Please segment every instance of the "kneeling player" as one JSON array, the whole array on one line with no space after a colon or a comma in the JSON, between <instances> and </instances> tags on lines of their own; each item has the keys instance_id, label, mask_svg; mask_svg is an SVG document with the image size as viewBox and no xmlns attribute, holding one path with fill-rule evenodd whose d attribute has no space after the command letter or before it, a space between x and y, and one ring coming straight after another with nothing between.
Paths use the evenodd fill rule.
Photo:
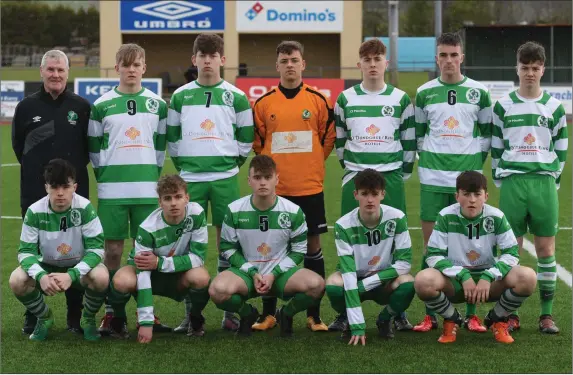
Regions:
<instances>
[{"instance_id":1,"label":"kneeling player","mask_svg":"<svg viewBox=\"0 0 573 375\"><path fill-rule=\"evenodd\" d=\"M111 322L113 335L120 338L127 338L125 307L131 293L137 293L137 308L139 324L138 339L139 343L148 343L152 340L154 319L153 306L153 295L164 296L180 302L187 296L193 304L189 316L190 324L187 336L204 336L204 319L201 313L209 300L208 289L210 278L207 270L203 268L208 238L206 218L203 210L199 204L190 201L185 181L179 175L167 175L160 178L157 185L160 207L151 213L140 225L133 250L126 266L122 267L114 276L111 285L112 290L109 298L115 314Z\"/></svg>"},{"instance_id":2,"label":"kneeling player","mask_svg":"<svg viewBox=\"0 0 573 375\"><path fill-rule=\"evenodd\" d=\"M365 343L365 322L361 306L362 301L371 300L386 306L379 315L376 323L381 337L390 339L394 337L390 319L398 317L408 308L415 294L413 282L414 278L409 274L411 267L411 243L405 214L400 210L381 204L385 194L385 179L380 173L372 169L366 169L357 174L354 181L355 187L354 195L360 206L338 220L335 225L336 246L339 259L338 270L327 279L326 292L335 311L348 316L351 336L349 344ZM343 337L350 332L344 331Z\"/></svg>"},{"instance_id":3,"label":"kneeling player","mask_svg":"<svg viewBox=\"0 0 573 375\"><path fill-rule=\"evenodd\" d=\"M276 194L275 188L278 182L275 163L271 157L264 155L256 155L250 163L248 182L254 193L229 204L223 223L221 241L222 256L230 262L231 268L220 273L211 284L209 292L216 305L225 311L238 312L241 318L238 334L251 335L252 327L259 315L258 310L245 301L260 295L274 296L289 301L276 313L282 336L292 336L293 315L306 309L324 295L324 280L315 272L297 267L302 262L307 250L307 227L304 215L300 207Z\"/></svg>"},{"instance_id":4,"label":"kneeling player","mask_svg":"<svg viewBox=\"0 0 573 375\"><path fill-rule=\"evenodd\" d=\"M52 312L45 302L43 294L53 296L70 288L85 289L85 302L80 325L86 340L96 340L100 338L95 321L95 315L102 306L109 281L108 269L102 264L104 241L102 227L95 210L90 201L74 193L77 187L74 167L67 160L55 159L48 163L44 171L45 185L48 195L30 206L24 218L18 253L18 259L20 266L13 271L9 280L10 287L20 302L38 318L34 331L30 336L30 340L41 341L45 340L54 321Z\"/></svg>"},{"instance_id":5,"label":"kneeling player","mask_svg":"<svg viewBox=\"0 0 573 375\"><path fill-rule=\"evenodd\" d=\"M455 341L457 328L464 322L462 317L452 303L484 303L488 301L498 301L485 318L485 326L492 329L496 341L509 344L514 341L508 331L507 318L534 292L536 284L536 274L532 269L518 265L518 248L516 239L506 218L500 210L484 203L488 199L486 178L480 173L475 171L465 171L456 179L456 203L440 211L436 224L429 241L427 263L431 268L420 271L415 277L415 289L418 296L426 305L444 317L443 332L438 341L442 343L450 343ZM501 254L496 261L494 252L496 248Z\"/></svg>"}]
</instances>

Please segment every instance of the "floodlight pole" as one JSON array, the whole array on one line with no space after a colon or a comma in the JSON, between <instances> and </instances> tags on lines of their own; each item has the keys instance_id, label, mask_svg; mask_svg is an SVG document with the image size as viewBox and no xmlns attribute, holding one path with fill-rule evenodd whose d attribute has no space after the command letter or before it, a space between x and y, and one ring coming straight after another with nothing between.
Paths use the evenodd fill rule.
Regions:
<instances>
[{"instance_id":1,"label":"floodlight pole","mask_svg":"<svg viewBox=\"0 0 573 375\"><path fill-rule=\"evenodd\" d=\"M399 25L399 18L398 5L399 1L395 0L388 1L389 17L389 45L390 59L390 84L396 87L398 86L398 47Z\"/></svg>"}]
</instances>

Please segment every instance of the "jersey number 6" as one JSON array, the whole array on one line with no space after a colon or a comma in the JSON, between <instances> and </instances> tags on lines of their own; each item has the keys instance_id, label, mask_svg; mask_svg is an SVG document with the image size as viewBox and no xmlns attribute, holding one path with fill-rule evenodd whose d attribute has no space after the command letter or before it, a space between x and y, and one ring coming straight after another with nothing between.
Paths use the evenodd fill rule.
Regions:
<instances>
[{"instance_id":1,"label":"jersey number 6","mask_svg":"<svg viewBox=\"0 0 573 375\"><path fill-rule=\"evenodd\" d=\"M455 90L450 90L447 92L447 96L448 104L451 105L455 105L457 101L457 97L456 96L457 94Z\"/></svg>"}]
</instances>

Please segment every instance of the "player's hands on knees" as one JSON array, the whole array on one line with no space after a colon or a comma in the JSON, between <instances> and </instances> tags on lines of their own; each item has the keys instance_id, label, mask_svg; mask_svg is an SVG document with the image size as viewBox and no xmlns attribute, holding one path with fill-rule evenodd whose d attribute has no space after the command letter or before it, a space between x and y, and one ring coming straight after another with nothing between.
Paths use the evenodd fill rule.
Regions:
<instances>
[{"instance_id":1,"label":"player's hands on knees","mask_svg":"<svg viewBox=\"0 0 573 375\"><path fill-rule=\"evenodd\" d=\"M62 291L61 287L59 286L54 278L49 275L44 275L40 280L40 286L44 293L49 296L53 296Z\"/></svg>"},{"instance_id":2,"label":"player's hands on knees","mask_svg":"<svg viewBox=\"0 0 573 375\"><path fill-rule=\"evenodd\" d=\"M158 257L152 252L147 251L138 254L134 257L134 261L137 268L141 270L156 270L158 263Z\"/></svg>"},{"instance_id":3,"label":"player's hands on knees","mask_svg":"<svg viewBox=\"0 0 573 375\"><path fill-rule=\"evenodd\" d=\"M348 344L348 345L352 345L356 346L360 341L364 347L366 343L366 336L364 335L352 335L352 336Z\"/></svg>"},{"instance_id":4,"label":"player's hands on knees","mask_svg":"<svg viewBox=\"0 0 573 375\"><path fill-rule=\"evenodd\" d=\"M476 297L476 285L473 279L470 277L469 279L462 283L462 285L464 292L465 301L472 304L475 303Z\"/></svg>"},{"instance_id":5,"label":"player's hands on knees","mask_svg":"<svg viewBox=\"0 0 573 375\"><path fill-rule=\"evenodd\" d=\"M49 275L56 283L59 287L60 287L61 291L65 291L70 288L72 284L72 280L69 274L67 273L53 273Z\"/></svg>"},{"instance_id":6,"label":"player's hands on knees","mask_svg":"<svg viewBox=\"0 0 573 375\"><path fill-rule=\"evenodd\" d=\"M480 302L484 303L488 301L491 284L488 280L480 279L476 287L476 302Z\"/></svg>"},{"instance_id":7,"label":"player's hands on knees","mask_svg":"<svg viewBox=\"0 0 573 375\"><path fill-rule=\"evenodd\" d=\"M266 294L270 291L273 284L275 280L275 276L272 274L268 274L262 277L263 284L259 291L258 289L257 292L260 294Z\"/></svg>"},{"instance_id":8,"label":"player's hands on knees","mask_svg":"<svg viewBox=\"0 0 573 375\"><path fill-rule=\"evenodd\" d=\"M253 280L255 285L255 289L259 294L264 284L263 277L258 273L257 273L253 276Z\"/></svg>"},{"instance_id":9,"label":"player's hands on knees","mask_svg":"<svg viewBox=\"0 0 573 375\"><path fill-rule=\"evenodd\" d=\"M153 327L151 326L140 326L140 327L138 331L138 342L144 344L150 343L152 339L153 333Z\"/></svg>"}]
</instances>

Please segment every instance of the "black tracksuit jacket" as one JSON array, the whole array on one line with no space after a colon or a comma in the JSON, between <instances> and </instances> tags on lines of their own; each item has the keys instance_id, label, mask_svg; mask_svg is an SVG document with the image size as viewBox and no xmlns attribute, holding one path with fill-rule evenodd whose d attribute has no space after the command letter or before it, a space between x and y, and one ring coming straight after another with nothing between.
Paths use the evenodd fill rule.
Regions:
<instances>
[{"instance_id":1,"label":"black tracksuit jacket","mask_svg":"<svg viewBox=\"0 0 573 375\"><path fill-rule=\"evenodd\" d=\"M43 177L43 169L48 162L55 158L61 158L69 161L76 168L77 194L89 199L89 181L87 167L89 162L88 143L88 125L90 114L90 105L88 101L72 92L66 90L54 100L42 85L39 91L25 98L17 105L12 124L12 147L21 166L21 180L20 199L23 216L28 207L46 195L45 185Z\"/></svg>"}]
</instances>

